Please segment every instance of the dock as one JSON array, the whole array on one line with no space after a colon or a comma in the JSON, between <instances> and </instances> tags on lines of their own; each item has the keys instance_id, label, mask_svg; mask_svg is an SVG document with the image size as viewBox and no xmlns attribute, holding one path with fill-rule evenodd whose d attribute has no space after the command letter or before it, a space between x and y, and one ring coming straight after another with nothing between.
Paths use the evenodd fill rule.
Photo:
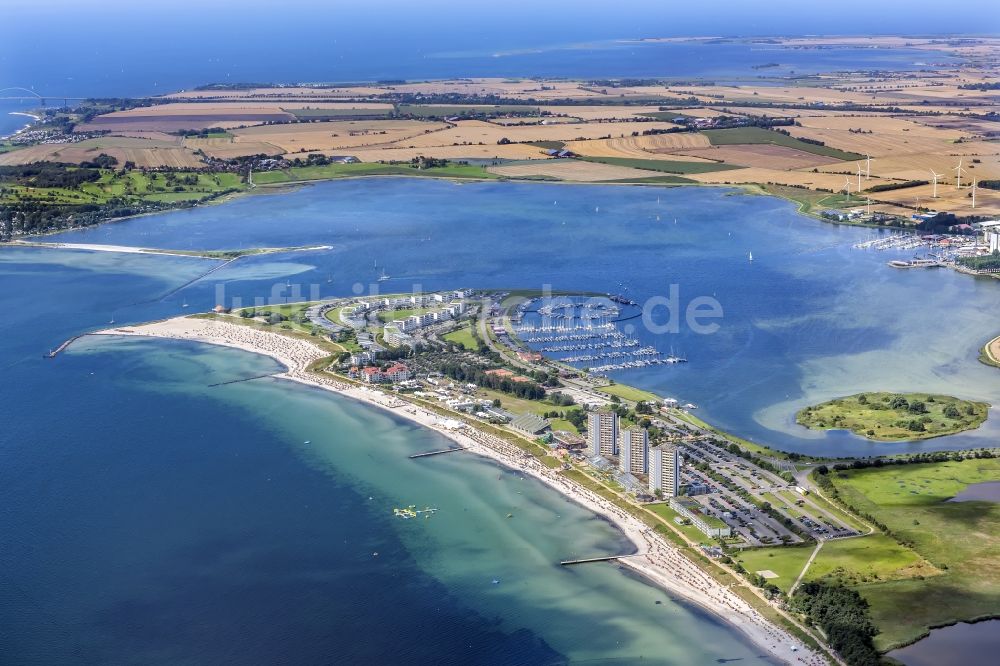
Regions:
<instances>
[{"instance_id":1,"label":"dock","mask_svg":"<svg viewBox=\"0 0 1000 666\"><path fill-rule=\"evenodd\" d=\"M466 450L469 447L452 447L444 449L429 451L410 455L409 458L413 459L448 453L453 452Z\"/></svg>"},{"instance_id":2,"label":"dock","mask_svg":"<svg viewBox=\"0 0 1000 666\"><path fill-rule=\"evenodd\" d=\"M209 384L208 387L215 387L250 381L272 377L282 373L273 373L271 374L265 374L231 380Z\"/></svg>"},{"instance_id":3,"label":"dock","mask_svg":"<svg viewBox=\"0 0 1000 666\"><path fill-rule=\"evenodd\" d=\"M601 556L586 558L561 561L559 565L568 566L587 563L609 561L642 555L644 553L630 553L628 554L622 554Z\"/></svg>"}]
</instances>

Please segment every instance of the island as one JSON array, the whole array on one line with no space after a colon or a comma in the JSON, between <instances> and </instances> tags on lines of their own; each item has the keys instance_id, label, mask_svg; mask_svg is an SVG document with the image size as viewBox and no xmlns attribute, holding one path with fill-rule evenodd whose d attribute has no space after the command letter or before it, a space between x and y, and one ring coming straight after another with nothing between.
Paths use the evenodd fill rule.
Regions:
<instances>
[{"instance_id":1,"label":"island","mask_svg":"<svg viewBox=\"0 0 1000 666\"><path fill-rule=\"evenodd\" d=\"M934 438L977 428L986 420L989 407L986 403L970 401L940 394L916 393L867 392L835 399L816 405L803 408L796 415L797 422L807 428L820 430L845 429L875 441L902 441Z\"/></svg>"},{"instance_id":2,"label":"island","mask_svg":"<svg viewBox=\"0 0 1000 666\"><path fill-rule=\"evenodd\" d=\"M980 352L979 359L984 364L1000 368L1000 336L997 336L984 345Z\"/></svg>"}]
</instances>

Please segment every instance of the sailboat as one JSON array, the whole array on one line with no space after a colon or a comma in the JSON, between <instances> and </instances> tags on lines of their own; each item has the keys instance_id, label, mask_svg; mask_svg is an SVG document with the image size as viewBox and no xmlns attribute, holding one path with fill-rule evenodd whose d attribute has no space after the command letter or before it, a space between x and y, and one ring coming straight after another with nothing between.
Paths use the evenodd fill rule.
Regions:
<instances>
[{"instance_id":1,"label":"sailboat","mask_svg":"<svg viewBox=\"0 0 1000 666\"><path fill-rule=\"evenodd\" d=\"M188 306L188 305L185 298L184 300L181 307L183 308L187 308Z\"/></svg>"},{"instance_id":2,"label":"sailboat","mask_svg":"<svg viewBox=\"0 0 1000 666\"><path fill-rule=\"evenodd\" d=\"M381 274L378 278L378 282L382 282L386 281L390 279L390 276L386 273L384 267Z\"/></svg>"},{"instance_id":3,"label":"sailboat","mask_svg":"<svg viewBox=\"0 0 1000 666\"><path fill-rule=\"evenodd\" d=\"M748 259L751 263L753 260L753 258L752 251L749 251L748 254Z\"/></svg>"}]
</instances>

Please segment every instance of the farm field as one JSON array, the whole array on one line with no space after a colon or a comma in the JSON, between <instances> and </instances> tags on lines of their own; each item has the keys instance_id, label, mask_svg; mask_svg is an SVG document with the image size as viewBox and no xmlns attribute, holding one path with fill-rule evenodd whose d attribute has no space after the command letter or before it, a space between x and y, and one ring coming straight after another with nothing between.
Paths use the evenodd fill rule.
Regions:
<instances>
[{"instance_id":1,"label":"farm field","mask_svg":"<svg viewBox=\"0 0 1000 666\"><path fill-rule=\"evenodd\" d=\"M121 166L127 161L133 161L137 167L195 168L205 165L191 148L184 146L180 137L170 137L166 139L152 139L133 137L108 136L67 144L45 144L30 146L14 151L0 153L0 165L13 165L44 161L61 162L75 164L92 160L102 153L115 157Z\"/></svg>"},{"instance_id":2,"label":"farm field","mask_svg":"<svg viewBox=\"0 0 1000 666\"><path fill-rule=\"evenodd\" d=\"M632 136L569 142L566 147L577 154L592 157L620 157L650 159L668 159L683 160L691 158L681 158L670 155L670 153L686 149L706 148L711 145L708 139L702 134L686 132L646 136Z\"/></svg>"},{"instance_id":3,"label":"farm field","mask_svg":"<svg viewBox=\"0 0 1000 666\"><path fill-rule=\"evenodd\" d=\"M1000 463L995 457L950 462L901 465L831 473L830 479L843 501L860 511L873 516L941 572L936 575L919 578L862 583L856 588L871 604L873 618L883 631L876 638L876 645L882 650L911 641L933 626L997 614L1000 608L1000 504L984 501L947 501L971 484L1000 480Z\"/></svg>"},{"instance_id":4,"label":"farm field","mask_svg":"<svg viewBox=\"0 0 1000 666\"><path fill-rule=\"evenodd\" d=\"M560 160L533 160L529 162L511 165L491 166L487 170L498 175L516 178L542 178L582 182L598 182L631 180L647 178L654 175L650 171L627 167L572 159L562 159Z\"/></svg>"},{"instance_id":5,"label":"farm field","mask_svg":"<svg viewBox=\"0 0 1000 666\"><path fill-rule=\"evenodd\" d=\"M407 164L351 163L349 164L333 164L321 166L297 167L254 174L254 182L258 185L271 185L305 181L376 175L394 175L486 179L497 177L478 166L471 165L451 164L441 167L418 169Z\"/></svg>"},{"instance_id":6,"label":"farm field","mask_svg":"<svg viewBox=\"0 0 1000 666\"><path fill-rule=\"evenodd\" d=\"M445 129L447 125L443 123L404 119L383 120L373 119L369 120L351 120L259 126L234 130L234 143L266 143L276 146L287 153L346 151L392 145L399 141L403 141Z\"/></svg>"},{"instance_id":7,"label":"farm field","mask_svg":"<svg viewBox=\"0 0 1000 666\"><path fill-rule=\"evenodd\" d=\"M826 146L817 145L798 140L793 136L788 136L779 132L756 127L742 127L733 129L707 130L703 132L708 138L713 146L748 144L770 144L782 146L839 160L853 160L860 159L861 155Z\"/></svg>"},{"instance_id":8,"label":"farm field","mask_svg":"<svg viewBox=\"0 0 1000 666\"><path fill-rule=\"evenodd\" d=\"M699 149L687 150L677 153L684 156L717 161L740 166L769 168L785 170L801 169L836 163L841 163L839 159L820 155L781 145L765 144L740 144L738 145L725 145Z\"/></svg>"},{"instance_id":9,"label":"farm field","mask_svg":"<svg viewBox=\"0 0 1000 666\"><path fill-rule=\"evenodd\" d=\"M742 169L738 166L707 161L696 162L632 158L608 157L581 157L580 159L586 161L644 170L689 175Z\"/></svg>"}]
</instances>

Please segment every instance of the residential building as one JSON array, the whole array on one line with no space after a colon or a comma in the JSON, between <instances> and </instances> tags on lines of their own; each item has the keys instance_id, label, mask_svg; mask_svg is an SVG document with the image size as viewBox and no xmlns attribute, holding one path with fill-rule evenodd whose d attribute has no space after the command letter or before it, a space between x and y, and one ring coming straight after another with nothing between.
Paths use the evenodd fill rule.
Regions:
<instances>
[{"instance_id":1,"label":"residential building","mask_svg":"<svg viewBox=\"0 0 1000 666\"><path fill-rule=\"evenodd\" d=\"M604 410L590 412L588 416L588 445L587 452L589 456L613 456L619 453L618 443L619 437L619 418L616 413Z\"/></svg>"},{"instance_id":2,"label":"residential building","mask_svg":"<svg viewBox=\"0 0 1000 666\"><path fill-rule=\"evenodd\" d=\"M674 497L669 502L670 506L680 515L690 520L692 524L708 536L721 538L731 536L732 530L725 522L718 518L707 515L702 507L697 501L688 498Z\"/></svg>"},{"instance_id":3,"label":"residential building","mask_svg":"<svg viewBox=\"0 0 1000 666\"><path fill-rule=\"evenodd\" d=\"M378 367L366 367L361 370L361 378L368 383L380 383L386 381L386 377Z\"/></svg>"},{"instance_id":4,"label":"residential building","mask_svg":"<svg viewBox=\"0 0 1000 666\"><path fill-rule=\"evenodd\" d=\"M654 492L658 490L666 497L676 497L679 493L680 464L678 446L668 443L664 443L659 445L650 447L649 452L649 491Z\"/></svg>"},{"instance_id":5,"label":"residential building","mask_svg":"<svg viewBox=\"0 0 1000 666\"><path fill-rule=\"evenodd\" d=\"M384 370L384 375L389 381L396 382L404 381L410 378L411 373L408 367L405 364L397 363Z\"/></svg>"},{"instance_id":6,"label":"residential building","mask_svg":"<svg viewBox=\"0 0 1000 666\"><path fill-rule=\"evenodd\" d=\"M349 361L351 365L360 366L364 366L374 361L375 359L375 353L368 351L362 351L351 355Z\"/></svg>"},{"instance_id":7,"label":"residential building","mask_svg":"<svg viewBox=\"0 0 1000 666\"><path fill-rule=\"evenodd\" d=\"M619 466L622 471L632 474L648 474L648 433L646 429L638 427L633 427L622 431L621 436Z\"/></svg>"}]
</instances>

